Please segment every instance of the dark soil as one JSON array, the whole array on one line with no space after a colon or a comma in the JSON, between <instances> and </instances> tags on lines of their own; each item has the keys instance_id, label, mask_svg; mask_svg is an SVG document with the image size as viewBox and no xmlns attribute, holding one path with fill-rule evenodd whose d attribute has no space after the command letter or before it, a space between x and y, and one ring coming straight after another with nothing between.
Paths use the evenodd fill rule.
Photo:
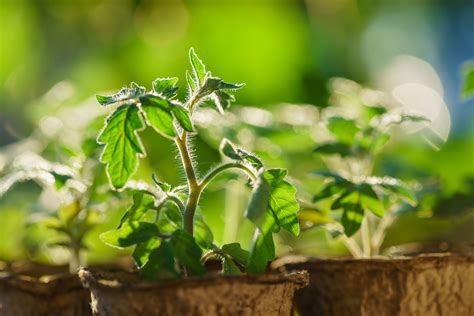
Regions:
<instances>
[{"instance_id":1,"label":"dark soil","mask_svg":"<svg viewBox=\"0 0 474 316\"><path fill-rule=\"evenodd\" d=\"M292 311L292 301L295 290L306 285L308 281L308 276L306 272L289 273L276 273L254 276L224 276L215 274L202 278L192 278L174 281L150 282L144 282L137 273L116 273L100 272L93 270L81 270L79 274L85 286L91 289L92 297L92 307L95 315L204 315L208 316L219 315L263 315L267 316L278 315L290 315Z\"/></svg>"},{"instance_id":2,"label":"dark soil","mask_svg":"<svg viewBox=\"0 0 474 316\"><path fill-rule=\"evenodd\" d=\"M295 296L296 307L301 315L369 315L379 316L390 315L421 315L426 316L433 315L474 316L474 257L444 254L442 255L425 255L414 257L407 257L367 259L313 259L301 257L287 257L274 262L273 267L282 270L307 270L310 274L310 282L309 286L298 291Z\"/></svg>"}]
</instances>

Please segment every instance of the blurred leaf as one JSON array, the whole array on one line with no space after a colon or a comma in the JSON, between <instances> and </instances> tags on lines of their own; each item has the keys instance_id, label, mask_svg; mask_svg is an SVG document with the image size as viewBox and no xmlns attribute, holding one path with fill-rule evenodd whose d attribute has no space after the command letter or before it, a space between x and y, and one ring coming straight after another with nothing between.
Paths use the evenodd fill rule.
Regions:
<instances>
[{"instance_id":1,"label":"blurred leaf","mask_svg":"<svg viewBox=\"0 0 474 316\"><path fill-rule=\"evenodd\" d=\"M366 183L362 183L357 186L358 191L360 196L360 204L363 209L367 209L377 216L381 218L384 214L384 208L382 203L379 199L378 195L376 193L370 185Z\"/></svg>"},{"instance_id":2,"label":"blurred leaf","mask_svg":"<svg viewBox=\"0 0 474 316\"><path fill-rule=\"evenodd\" d=\"M196 275L203 275L206 271L200 260L202 255L202 251L194 239L193 236L183 230L176 230L172 235L170 240L170 244L172 245L174 255L178 259L180 263L184 265L191 274Z\"/></svg>"},{"instance_id":3,"label":"blurred leaf","mask_svg":"<svg viewBox=\"0 0 474 316\"><path fill-rule=\"evenodd\" d=\"M171 233L178 229L182 228L183 222L182 215L178 207L170 203L168 203L162 207L158 215L158 219L157 223L160 231L164 233Z\"/></svg>"},{"instance_id":4,"label":"blurred leaf","mask_svg":"<svg viewBox=\"0 0 474 316\"><path fill-rule=\"evenodd\" d=\"M119 102L123 102L132 99L137 98L141 95L145 93L146 89L145 88L140 86L133 82L130 85L130 87L126 87L122 88L119 92L113 95L109 96L96 95L97 100L100 104L104 106L112 104Z\"/></svg>"},{"instance_id":5,"label":"blurred leaf","mask_svg":"<svg viewBox=\"0 0 474 316\"><path fill-rule=\"evenodd\" d=\"M55 180L55 188L58 190L62 188L69 179L73 179L71 175L60 174L56 172L53 171L51 174L52 174Z\"/></svg>"},{"instance_id":6,"label":"blurred leaf","mask_svg":"<svg viewBox=\"0 0 474 316\"><path fill-rule=\"evenodd\" d=\"M357 204L353 205L347 205L344 209L343 214L341 220L341 224L343 225L345 234L350 237L358 231L361 225L364 216L364 212L362 208Z\"/></svg>"},{"instance_id":7,"label":"blurred leaf","mask_svg":"<svg viewBox=\"0 0 474 316\"><path fill-rule=\"evenodd\" d=\"M355 142L356 136L360 129L357 126L354 120L347 119L340 117L332 117L328 119L328 129L334 136L338 141L344 144L351 144Z\"/></svg>"},{"instance_id":8,"label":"blurred leaf","mask_svg":"<svg viewBox=\"0 0 474 316\"><path fill-rule=\"evenodd\" d=\"M417 199L415 195L402 181L395 179L391 178L387 178L385 177L382 182L381 185L383 188L396 194L414 207L417 203Z\"/></svg>"},{"instance_id":9,"label":"blurred leaf","mask_svg":"<svg viewBox=\"0 0 474 316\"><path fill-rule=\"evenodd\" d=\"M189 72L190 71L186 71L186 79L188 84L188 88L192 94L196 89L196 83L192 76Z\"/></svg>"},{"instance_id":10,"label":"blurred leaf","mask_svg":"<svg viewBox=\"0 0 474 316\"><path fill-rule=\"evenodd\" d=\"M104 128L96 140L101 144L106 144L100 159L100 161L107 164L107 174L111 183L114 188L123 188L126 183L135 172L138 166L138 160L137 156L145 156L145 151L137 132L141 130L145 127L142 120L139 115L138 107L135 105L129 105L125 104L117 108L107 119Z\"/></svg>"},{"instance_id":11,"label":"blurred leaf","mask_svg":"<svg viewBox=\"0 0 474 316\"><path fill-rule=\"evenodd\" d=\"M130 221L131 222L126 222L118 229L107 231L101 234L100 237L101 240L110 246L121 249L136 244L146 241L151 238L159 235L158 227L154 224L146 222Z\"/></svg>"},{"instance_id":12,"label":"blurred leaf","mask_svg":"<svg viewBox=\"0 0 474 316\"><path fill-rule=\"evenodd\" d=\"M474 95L474 62L468 62L463 68L463 82L462 93L461 93L464 100L466 100L471 99Z\"/></svg>"},{"instance_id":13,"label":"blurred leaf","mask_svg":"<svg viewBox=\"0 0 474 316\"><path fill-rule=\"evenodd\" d=\"M334 154L338 154L342 157L344 157L348 156L352 154L350 146L346 144L340 143L336 143L333 142L329 143L325 143L318 146L314 149L314 152L322 154L326 154L329 155Z\"/></svg>"},{"instance_id":14,"label":"blurred leaf","mask_svg":"<svg viewBox=\"0 0 474 316\"><path fill-rule=\"evenodd\" d=\"M60 208L58 214L60 219L65 222L67 223L72 221L79 213L81 211L80 202L76 200L71 203L68 204L61 207Z\"/></svg>"}]
</instances>

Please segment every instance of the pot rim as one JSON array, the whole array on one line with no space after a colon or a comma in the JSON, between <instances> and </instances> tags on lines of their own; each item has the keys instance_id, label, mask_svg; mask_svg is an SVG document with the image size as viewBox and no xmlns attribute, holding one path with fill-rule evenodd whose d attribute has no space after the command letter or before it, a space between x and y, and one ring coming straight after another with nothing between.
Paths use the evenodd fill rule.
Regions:
<instances>
[{"instance_id":1,"label":"pot rim","mask_svg":"<svg viewBox=\"0 0 474 316\"><path fill-rule=\"evenodd\" d=\"M291 283L298 288L306 287L309 283L309 275L307 271L298 270L300 271L280 272L274 271L259 275L242 275L228 276L220 274L208 274L202 277L193 277L178 279L146 282L136 272L114 271L110 272L87 268L81 268L78 273L83 285L87 288L99 287L100 288L110 288L121 289L125 288L137 290L146 290L182 287L193 288L232 282L237 283L264 284L270 285L275 284Z\"/></svg>"},{"instance_id":2,"label":"pot rim","mask_svg":"<svg viewBox=\"0 0 474 316\"><path fill-rule=\"evenodd\" d=\"M371 258L357 258L349 257L329 258L294 255L285 256L277 259L271 263L271 268L277 270L285 267L286 266L293 268L302 268L310 270L317 270L321 268L321 266L342 266L352 264L378 266L384 266L391 265L396 266L424 264L426 265L435 264L443 262L466 262L474 265L474 256L464 255L452 253L427 253L414 256L395 256L391 257L385 256L379 256Z\"/></svg>"}]
</instances>

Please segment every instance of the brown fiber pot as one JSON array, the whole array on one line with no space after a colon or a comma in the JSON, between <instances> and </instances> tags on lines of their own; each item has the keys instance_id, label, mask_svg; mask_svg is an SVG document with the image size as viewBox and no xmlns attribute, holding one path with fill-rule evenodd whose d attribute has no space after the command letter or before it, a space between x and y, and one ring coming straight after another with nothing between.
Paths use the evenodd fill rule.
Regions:
<instances>
[{"instance_id":1,"label":"brown fiber pot","mask_svg":"<svg viewBox=\"0 0 474 316\"><path fill-rule=\"evenodd\" d=\"M208 316L219 315L263 315L267 316L276 315L289 315L292 311L292 301L295 290L308 284L308 276L307 272L281 273L274 273L262 275L242 276L232 276L212 275L202 278L192 278L175 281L157 282L143 282L137 273L114 273L83 269L78 273L84 285L91 290L92 308L94 315L189 315L204 315Z\"/></svg>"},{"instance_id":2,"label":"brown fiber pot","mask_svg":"<svg viewBox=\"0 0 474 316\"><path fill-rule=\"evenodd\" d=\"M56 315L67 316L76 316L91 315L90 302L90 293L84 289L77 275L66 273L55 273L51 275L36 276L32 273L22 272L0 271L0 316L52 316Z\"/></svg>"},{"instance_id":3,"label":"brown fiber pot","mask_svg":"<svg viewBox=\"0 0 474 316\"><path fill-rule=\"evenodd\" d=\"M414 257L406 257L367 259L315 259L300 257L290 257L282 258L272 264L273 268L283 270L305 269L310 273L310 285L295 294L295 302L297 309L301 315L370 315L378 316L391 315L437 315L470 316L474 315L474 257L450 255L439 255L433 254Z\"/></svg>"}]
</instances>

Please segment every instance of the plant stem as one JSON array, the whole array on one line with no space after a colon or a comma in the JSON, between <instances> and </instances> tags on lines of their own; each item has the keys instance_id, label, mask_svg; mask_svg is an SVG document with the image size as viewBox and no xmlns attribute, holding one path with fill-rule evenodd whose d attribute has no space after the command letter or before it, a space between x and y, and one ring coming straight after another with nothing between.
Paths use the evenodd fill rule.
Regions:
<instances>
[{"instance_id":1,"label":"plant stem","mask_svg":"<svg viewBox=\"0 0 474 316\"><path fill-rule=\"evenodd\" d=\"M73 274L77 273L77 271L80 267L81 265L80 246L77 246L81 244L80 243L77 245L73 244L70 248L70 253L69 268L69 272Z\"/></svg>"},{"instance_id":2,"label":"plant stem","mask_svg":"<svg viewBox=\"0 0 474 316\"><path fill-rule=\"evenodd\" d=\"M182 162L183 167L185 171L187 179L188 191L188 198L185 209L184 214L184 230L192 235L193 231L194 216L201 192L196 175L194 167L189 150L187 142L187 134L184 130L180 137L175 137L175 142L178 148Z\"/></svg>"},{"instance_id":3,"label":"plant stem","mask_svg":"<svg viewBox=\"0 0 474 316\"><path fill-rule=\"evenodd\" d=\"M370 229L370 225L368 216L365 216L362 222L361 231L362 238L363 252L363 257L368 258L372 257L371 256L371 250Z\"/></svg>"},{"instance_id":4,"label":"plant stem","mask_svg":"<svg viewBox=\"0 0 474 316\"><path fill-rule=\"evenodd\" d=\"M395 219L395 215L392 214L394 213L388 212L380 221L372 237L371 243L372 245L372 251L374 255L379 255L380 253L380 249L384 240L386 233L388 227L393 223Z\"/></svg>"},{"instance_id":5,"label":"plant stem","mask_svg":"<svg viewBox=\"0 0 474 316\"><path fill-rule=\"evenodd\" d=\"M363 256L363 252L360 248L360 247L354 239L345 235L343 235L343 241L346 247L354 258L362 258Z\"/></svg>"},{"instance_id":6,"label":"plant stem","mask_svg":"<svg viewBox=\"0 0 474 316\"><path fill-rule=\"evenodd\" d=\"M223 164L210 171L204 178L199 185L200 189L204 190L207 185L218 175L228 169L235 168L243 170L252 180L256 182L257 178L251 169L244 165L236 162L231 162L233 163L229 163Z\"/></svg>"}]
</instances>

